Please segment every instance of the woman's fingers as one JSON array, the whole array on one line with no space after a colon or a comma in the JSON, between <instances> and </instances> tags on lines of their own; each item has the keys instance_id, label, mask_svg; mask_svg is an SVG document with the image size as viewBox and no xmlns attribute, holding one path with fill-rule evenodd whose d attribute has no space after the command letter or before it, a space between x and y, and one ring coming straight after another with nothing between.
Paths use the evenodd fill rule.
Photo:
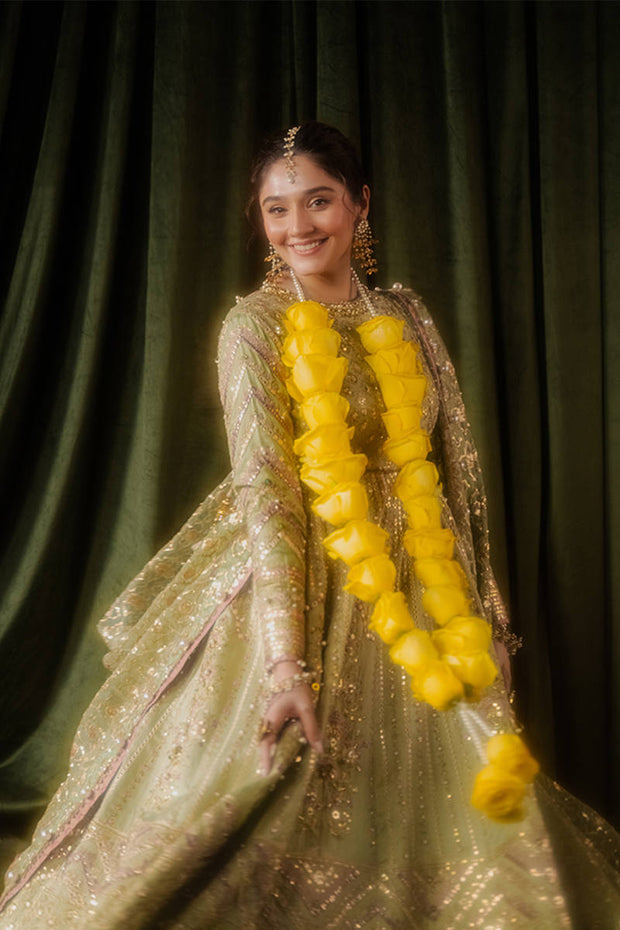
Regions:
<instances>
[{"instance_id":1,"label":"woman's fingers","mask_svg":"<svg viewBox=\"0 0 620 930\"><path fill-rule=\"evenodd\" d=\"M321 755L323 752L323 748L320 729L318 723L313 706L310 703L299 708L299 716L306 739L313 749Z\"/></svg>"},{"instance_id":2,"label":"woman's fingers","mask_svg":"<svg viewBox=\"0 0 620 930\"><path fill-rule=\"evenodd\" d=\"M268 708L268 715L264 718L259 746L261 763L261 769L265 775L269 774L276 743L286 723L291 720L299 720L306 740L316 752L323 753L320 730L309 691L305 685L275 699Z\"/></svg>"}]
</instances>

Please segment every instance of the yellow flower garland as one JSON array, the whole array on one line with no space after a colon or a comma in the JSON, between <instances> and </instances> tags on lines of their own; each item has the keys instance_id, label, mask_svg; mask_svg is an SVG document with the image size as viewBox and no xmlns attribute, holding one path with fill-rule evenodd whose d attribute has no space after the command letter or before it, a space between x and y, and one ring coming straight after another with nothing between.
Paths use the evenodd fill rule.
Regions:
<instances>
[{"instance_id":1,"label":"yellow flower garland","mask_svg":"<svg viewBox=\"0 0 620 930\"><path fill-rule=\"evenodd\" d=\"M477 701L498 673L489 653L491 627L484 619L473 615L466 577L454 554L455 534L442 527L438 469L426 458L431 450L430 438L420 425L427 382L418 358L419 346L403 339L404 322L388 316L375 317L357 328L387 408L382 416L388 436L382 451L400 469L393 489L405 509L409 527L402 540L413 561L414 573L424 587L422 605L438 626L431 634L416 627L402 592L394 591L396 568L388 554L389 534L368 519L368 499L361 480L367 464L366 455L353 453L350 442L354 429L347 426L348 402L340 395L348 361L339 355L340 335L334 331L327 308L311 300L291 304L284 319L287 332L281 360L292 372L285 385L297 403L309 429L293 444L301 463L300 479L318 495L311 509L324 520L337 528L323 540L329 556L349 566L345 590L365 601L375 603L369 626L390 646L390 658L409 673L414 696L439 710L447 710L460 700ZM501 822L519 817L527 780L535 763L517 736L510 735L523 748L521 768L502 763L510 753L496 753L477 778L471 803Z\"/></svg>"}]
</instances>

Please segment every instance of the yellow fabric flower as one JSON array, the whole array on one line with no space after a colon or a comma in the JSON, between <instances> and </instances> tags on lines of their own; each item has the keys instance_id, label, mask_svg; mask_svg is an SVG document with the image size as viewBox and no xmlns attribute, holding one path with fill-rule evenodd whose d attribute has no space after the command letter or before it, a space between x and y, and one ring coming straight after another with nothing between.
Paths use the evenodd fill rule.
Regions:
<instances>
[{"instance_id":1,"label":"yellow fabric flower","mask_svg":"<svg viewBox=\"0 0 620 930\"><path fill-rule=\"evenodd\" d=\"M382 349L389 349L401 342L405 322L389 316L383 315L373 318L356 328L366 352L374 353Z\"/></svg>"},{"instance_id":2,"label":"yellow fabric flower","mask_svg":"<svg viewBox=\"0 0 620 930\"><path fill-rule=\"evenodd\" d=\"M301 481L317 494L323 494L342 483L359 481L364 473L368 460L364 454L354 454L322 463L320 466L302 465L300 472Z\"/></svg>"},{"instance_id":3,"label":"yellow fabric flower","mask_svg":"<svg viewBox=\"0 0 620 930\"><path fill-rule=\"evenodd\" d=\"M396 576L396 568L387 554L379 554L364 560L351 567L347 576L348 580L343 589L364 601L373 602L384 592L393 590Z\"/></svg>"},{"instance_id":4,"label":"yellow fabric flower","mask_svg":"<svg viewBox=\"0 0 620 930\"><path fill-rule=\"evenodd\" d=\"M430 664L438 659L438 654L432 642L430 635L426 631L414 628L411 632L406 632L398 638L390 650L390 657L394 663L403 667L412 677Z\"/></svg>"},{"instance_id":5,"label":"yellow fabric flower","mask_svg":"<svg viewBox=\"0 0 620 930\"><path fill-rule=\"evenodd\" d=\"M442 501L437 494L430 494L407 498L402 502L407 514L408 524L412 530L417 531L441 528Z\"/></svg>"},{"instance_id":6,"label":"yellow fabric flower","mask_svg":"<svg viewBox=\"0 0 620 930\"><path fill-rule=\"evenodd\" d=\"M472 805L493 820L506 823L520 821L523 816L522 803L527 789L523 780L496 765L488 765L477 774L471 798Z\"/></svg>"},{"instance_id":7,"label":"yellow fabric flower","mask_svg":"<svg viewBox=\"0 0 620 930\"><path fill-rule=\"evenodd\" d=\"M488 762L506 771L527 783L532 782L540 768L539 764L532 756L520 737L515 734L498 734L490 738L486 748Z\"/></svg>"},{"instance_id":8,"label":"yellow fabric flower","mask_svg":"<svg viewBox=\"0 0 620 930\"><path fill-rule=\"evenodd\" d=\"M292 376L288 377L290 378L285 379L285 385L288 392L293 399L298 403L303 401L304 397L296 386L294 380Z\"/></svg>"},{"instance_id":9,"label":"yellow fabric flower","mask_svg":"<svg viewBox=\"0 0 620 930\"><path fill-rule=\"evenodd\" d=\"M466 589L467 585L466 577L459 563L453 560L430 558L425 558L414 561L414 573L425 587L450 585Z\"/></svg>"},{"instance_id":10,"label":"yellow fabric flower","mask_svg":"<svg viewBox=\"0 0 620 930\"><path fill-rule=\"evenodd\" d=\"M289 333L296 331L314 329L319 329L332 326L333 322L330 317L329 312L325 307L314 301L303 301L292 304L287 310L285 317L285 325Z\"/></svg>"},{"instance_id":11,"label":"yellow fabric flower","mask_svg":"<svg viewBox=\"0 0 620 930\"><path fill-rule=\"evenodd\" d=\"M339 526L351 520L363 520L367 515L369 503L366 490L359 481L338 484L335 488L320 496L311 506L312 510L320 517L335 526Z\"/></svg>"},{"instance_id":12,"label":"yellow fabric flower","mask_svg":"<svg viewBox=\"0 0 620 930\"><path fill-rule=\"evenodd\" d=\"M327 326L319 329L305 330L289 334L285 340L281 357L283 362L287 367L292 368L297 358L301 355L316 355L337 356L340 348L341 338L339 333Z\"/></svg>"},{"instance_id":13,"label":"yellow fabric flower","mask_svg":"<svg viewBox=\"0 0 620 930\"><path fill-rule=\"evenodd\" d=\"M468 614L470 610L470 600L466 592L463 588L452 585L435 585L427 588L424 592L422 598L423 609L438 625L442 626L455 617Z\"/></svg>"},{"instance_id":14,"label":"yellow fabric flower","mask_svg":"<svg viewBox=\"0 0 620 930\"><path fill-rule=\"evenodd\" d=\"M413 693L418 699L426 702L438 710L444 711L449 709L463 697L464 693L463 685L442 660L433 660L422 666L418 673L413 676L411 685Z\"/></svg>"},{"instance_id":15,"label":"yellow fabric flower","mask_svg":"<svg viewBox=\"0 0 620 930\"><path fill-rule=\"evenodd\" d=\"M440 529L427 529L420 531L407 530L403 537L403 543L408 553L415 559L423 559L427 558L452 560L455 539L454 535L450 529Z\"/></svg>"},{"instance_id":16,"label":"yellow fabric flower","mask_svg":"<svg viewBox=\"0 0 620 930\"><path fill-rule=\"evenodd\" d=\"M386 644L394 644L399 638L404 639L403 634L416 629L411 616L403 592L397 592L389 591L381 594L374 608L369 624L369 628L375 631Z\"/></svg>"},{"instance_id":17,"label":"yellow fabric flower","mask_svg":"<svg viewBox=\"0 0 620 930\"><path fill-rule=\"evenodd\" d=\"M383 374L400 374L412 376L418 374L417 363L417 356L419 349L417 345L407 341L403 341L390 348L381 349L371 355L366 356L366 360L376 375Z\"/></svg>"},{"instance_id":18,"label":"yellow fabric flower","mask_svg":"<svg viewBox=\"0 0 620 930\"><path fill-rule=\"evenodd\" d=\"M377 525L365 519L351 521L330 534L322 541L331 559L340 558L349 566L385 552L389 536L387 532Z\"/></svg>"},{"instance_id":19,"label":"yellow fabric flower","mask_svg":"<svg viewBox=\"0 0 620 930\"><path fill-rule=\"evenodd\" d=\"M377 380L385 403L388 408L411 405L421 405L426 389L426 378L422 376L408 376L392 374L379 374Z\"/></svg>"},{"instance_id":20,"label":"yellow fabric flower","mask_svg":"<svg viewBox=\"0 0 620 930\"><path fill-rule=\"evenodd\" d=\"M340 458L351 454L350 440L355 428L336 423L320 426L306 432L295 441L293 446L295 454L303 458L306 463L312 465L320 465L323 461Z\"/></svg>"},{"instance_id":21,"label":"yellow fabric flower","mask_svg":"<svg viewBox=\"0 0 620 930\"><path fill-rule=\"evenodd\" d=\"M340 393L330 392L322 392L313 395L303 402L300 409L304 418L310 429L332 423L345 423L349 410L350 404Z\"/></svg>"},{"instance_id":22,"label":"yellow fabric flower","mask_svg":"<svg viewBox=\"0 0 620 930\"><path fill-rule=\"evenodd\" d=\"M423 459L427 455L431 448L430 441L428 435L424 430L418 429L414 429L400 438L391 438L386 441L383 446L383 450L387 458L394 462L397 466L401 467L411 461Z\"/></svg>"},{"instance_id":23,"label":"yellow fabric flower","mask_svg":"<svg viewBox=\"0 0 620 930\"><path fill-rule=\"evenodd\" d=\"M497 669L488 652L481 652L471 655L444 655L443 658L454 674L463 684L471 687L476 691L481 691L488 687L497 678Z\"/></svg>"},{"instance_id":24,"label":"yellow fabric flower","mask_svg":"<svg viewBox=\"0 0 620 930\"><path fill-rule=\"evenodd\" d=\"M400 439L412 429L419 428L422 417L422 409L420 405L410 405L391 408L381 415L389 437L393 439Z\"/></svg>"},{"instance_id":25,"label":"yellow fabric flower","mask_svg":"<svg viewBox=\"0 0 620 930\"><path fill-rule=\"evenodd\" d=\"M488 651L492 636L491 626L487 621L479 617L473 616L463 617L457 616L450 620L440 629L432 633L433 642L441 654L460 655L470 655L480 652Z\"/></svg>"},{"instance_id":26,"label":"yellow fabric flower","mask_svg":"<svg viewBox=\"0 0 620 930\"><path fill-rule=\"evenodd\" d=\"M393 489L395 495L406 504L407 499L423 495L431 495L436 494L439 477L436 467L432 462L421 459L407 463L398 474Z\"/></svg>"},{"instance_id":27,"label":"yellow fabric flower","mask_svg":"<svg viewBox=\"0 0 620 930\"><path fill-rule=\"evenodd\" d=\"M292 371L293 381L300 395L304 399L316 393L325 392L332 392L339 393L348 367L348 362L345 358L320 355L299 356L294 364Z\"/></svg>"}]
</instances>

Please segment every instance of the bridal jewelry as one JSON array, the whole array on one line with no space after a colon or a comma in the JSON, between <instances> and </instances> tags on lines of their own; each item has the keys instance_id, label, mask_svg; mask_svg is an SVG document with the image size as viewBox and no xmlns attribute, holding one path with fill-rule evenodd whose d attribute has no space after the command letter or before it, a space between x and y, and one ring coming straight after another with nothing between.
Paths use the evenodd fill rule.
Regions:
<instances>
[{"instance_id":1,"label":"bridal jewelry","mask_svg":"<svg viewBox=\"0 0 620 930\"><path fill-rule=\"evenodd\" d=\"M296 172L294 160L294 149L295 137L301 126L296 126L289 129L286 133L284 137L283 147L287 178L290 183L294 183L296 176Z\"/></svg>"},{"instance_id":2,"label":"bridal jewelry","mask_svg":"<svg viewBox=\"0 0 620 930\"><path fill-rule=\"evenodd\" d=\"M352 283L370 316L375 314L368 288L362 284L355 270L351 267L351 277ZM304 294L303 289L292 267L289 267L289 273L295 289L296 294L300 302L303 302L307 299ZM330 308L337 310L347 305L349 301L330 303Z\"/></svg>"},{"instance_id":3,"label":"bridal jewelry","mask_svg":"<svg viewBox=\"0 0 620 930\"><path fill-rule=\"evenodd\" d=\"M355 229L352 245L352 255L354 259L358 261L364 271L369 275L376 273L377 269L377 264L373 250L373 246L376 242L372 235L371 229L367 219L363 217L357 225Z\"/></svg>"},{"instance_id":4,"label":"bridal jewelry","mask_svg":"<svg viewBox=\"0 0 620 930\"><path fill-rule=\"evenodd\" d=\"M286 265L284 261L276 251L272 243L270 241L268 253L263 261L271 263L271 267L264 279L271 284L275 284L279 278L281 278L284 272Z\"/></svg>"}]
</instances>

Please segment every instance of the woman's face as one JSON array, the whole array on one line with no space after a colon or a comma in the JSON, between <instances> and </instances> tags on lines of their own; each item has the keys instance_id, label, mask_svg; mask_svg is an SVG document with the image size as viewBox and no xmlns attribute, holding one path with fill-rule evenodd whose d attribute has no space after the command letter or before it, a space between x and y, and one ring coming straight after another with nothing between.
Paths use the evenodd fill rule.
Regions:
<instances>
[{"instance_id":1,"label":"woman's face","mask_svg":"<svg viewBox=\"0 0 620 930\"><path fill-rule=\"evenodd\" d=\"M277 161L267 171L259 192L259 200L265 232L276 251L301 279L316 276L327 279L334 279L343 274L350 275L351 247L356 222L368 213L369 190L364 188L365 203L355 204L345 186L328 174L308 155L294 155L295 177L292 184L288 177L284 158Z\"/></svg>"}]
</instances>

